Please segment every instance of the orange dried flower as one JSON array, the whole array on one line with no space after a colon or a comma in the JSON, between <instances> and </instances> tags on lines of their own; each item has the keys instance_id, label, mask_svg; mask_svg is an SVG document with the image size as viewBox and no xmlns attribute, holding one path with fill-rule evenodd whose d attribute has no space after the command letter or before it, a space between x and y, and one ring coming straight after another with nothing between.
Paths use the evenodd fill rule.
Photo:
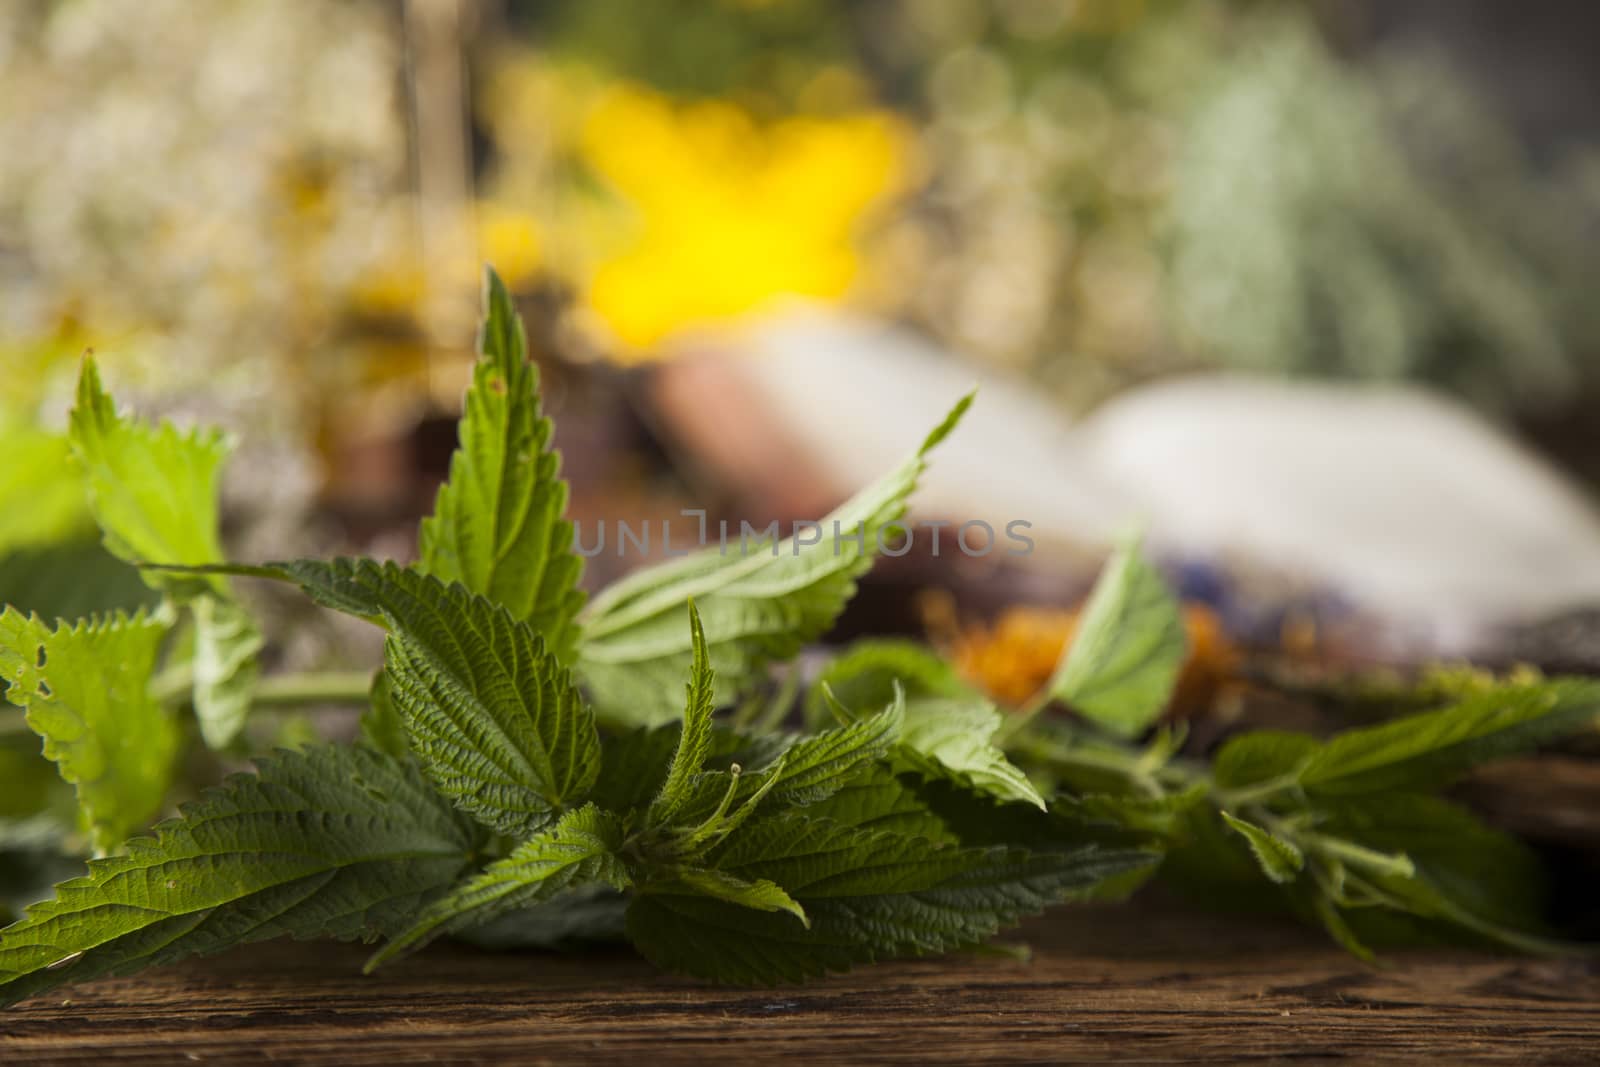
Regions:
<instances>
[{"instance_id":1,"label":"orange dried flower","mask_svg":"<svg viewBox=\"0 0 1600 1067\"><path fill-rule=\"evenodd\" d=\"M1049 679L1065 647L1077 630L1079 611L1016 606L1005 611L992 626L974 625L962 628L953 641L951 656L961 674L1004 705L1020 706L1028 702ZM1203 605L1184 605L1184 621L1189 643L1189 655L1179 679L1169 713L1189 714L1208 707L1218 692L1234 676L1239 660L1238 650L1229 639L1216 612Z\"/></svg>"}]
</instances>

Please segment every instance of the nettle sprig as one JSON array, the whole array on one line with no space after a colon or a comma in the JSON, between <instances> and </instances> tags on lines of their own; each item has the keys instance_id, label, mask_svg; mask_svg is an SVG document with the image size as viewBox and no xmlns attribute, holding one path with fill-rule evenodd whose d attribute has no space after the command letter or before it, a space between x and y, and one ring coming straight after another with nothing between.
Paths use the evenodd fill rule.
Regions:
<instances>
[{"instance_id":1,"label":"nettle sprig","mask_svg":"<svg viewBox=\"0 0 1600 1067\"><path fill-rule=\"evenodd\" d=\"M1329 739L1263 731L1233 738L1210 766L1182 757L1180 731L1156 728L1186 653L1176 602L1130 544L1110 564L1047 691L1023 712L1006 715L924 646L864 641L835 656L804 696L804 731L785 730L792 688L756 713L770 667L823 636L848 601L882 531L900 517L928 457L972 402L964 397L910 459L828 517L864 537L700 553L637 573L585 604L559 463L511 298L490 272L480 350L448 479L421 530L415 566L348 558L234 566L223 561L217 535L217 482L227 443L218 434L147 425L119 414L86 359L69 433L110 551L137 564L162 599L155 610L52 625L9 609L0 615L0 666L7 694L77 797L80 822L99 858L0 935L0 997L9 1002L61 985L279 936L383 940L368 969L450 934L504 946L624 937L658 965L725 982L793 981L875 960L973 947L1051 903L1126 895L1156 872L1222 897L1303 912L1360 955L1368 942L1446 932L1537 951L1562 949L1540 925L1538 865L1525 849L1435 793L1464 769L1588 726L1600 708L1600 685L1578 681L1483 683L1450 707ZM384 669L357 689L259 675L262 634L230 585L241 577L295 583L318 603L385 629ZM242 755L252 706L336 696L365 704L360 741L267 754L140 835L177 787L188 743ZM1078 720L1043 714L1052 703L1070 705Z\"/></svg>"},{"instance_id":2,"label":"nettle sprig","mask_svg":"<svg viewBox=\"0 0 1600 1067\"><path fill-rule=\"evenodd\" d=\"M1078 636L1066 650L1049 684L1031 706L999 723L997 734L1006 754L1051 801L1035 832L1139 845L1162 854L1159 876L1198 896L1227 907L1292 912L1321 925L1342 945L1362 959L1372 959L1371 944L1465 942L1539 953L1578 951L1551 937L1544 923L1544 876L1537 858L1523 843L1488 826L1439 792L1472 768L1593 727L1600 712L1600 682L1519 675L1504 682L1476 675L1451 688L1443 707L1324 738L1281 730L1244 731L1225 742L1209 763L1183 756L1183 727L1159 726L1187 651L1180 607L1131 542L1114 555L1089 598ZM908 724L922 718L947 724L960 712L993 724L993 706L928 649L906 641L861 641L824 667L820 681L848 704L904 685ZM1068 705L1079 714L1073 721L1038 714L1050 704Z\"/></svg>"}]
</instances>

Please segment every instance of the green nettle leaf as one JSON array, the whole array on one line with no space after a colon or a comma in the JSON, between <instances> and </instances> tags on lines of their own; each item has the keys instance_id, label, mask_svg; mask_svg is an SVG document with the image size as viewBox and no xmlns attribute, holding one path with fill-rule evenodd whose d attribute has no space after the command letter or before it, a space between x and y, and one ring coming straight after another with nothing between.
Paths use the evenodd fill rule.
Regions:
<instances>
[{"instance_id":1,"label":"green nettle leaf","mask_svg":"<svg viewBox=\"0 0 1600 1067\"><path fill-rule=\"evenodd\" d=\"M191 605L195 624L193 666L193 704L203 739L213 750L225 747L242 731L252 700L258 672L257 655L265 641L252 616L233 600L207 595L195 599Z\"/></svg>"},{"instance_id":2,"label":"green nettle leaf","mask_svg":"<svg viewBox=\"0 0 1600 1067\"><path fill-rule=\"evenodd\" d=\"M878 713L821 733L804 737L783 751L780 765L775 765L776 781L772 789L773 803L808 804L829 797L886 756L897 742L904 723L905 707L903 694L897 690L890 705Z\"/></svg>"},{"instance_id":3,"label":"green nettle leaf","mask_svg":"<svg viewBox=\"0 0 1600 1067\"><path fill-rule=\"evenodd\" d=\"M1304 867L1305 859L1303 852L1293 843L1255 824L1224 811L1221 815L1226 824L1245 838L1262 871L1270 880L1282 884L1293 882Z\"/></svg>"},{"instance_id":4,"label":"green nettle leaf","mask_svg":"<svg viewBox=\"0 0 1600 1067\"><path fill-rule=\"evenodd\" d=\"M385 666L413 748L439 787L465 811L501 832L522 835L542 828L572 802L584 798L601 765L595 722L562 665L546 651L539 636L503 608L458 586L435 586L432 618L417 617L395 627L386 643Z\"/></svg>"},{"instance_id":5,"label":"green nettle leaf","mask_svg":"<svg viewBox=\"0 0 1600 1067\"><path fill-rule=\"evenodd\" d=\"M426 609L423 592L429 581L441 585L439 580L393 563L360 558L341 557L330 560L310 559L272 562L259 565L229 564L167 569L204 574L223 574L270 579L299 585L308 596L322 606L369 621L381 627L392 628L393 617L407 618L407 612L422 614Z\"/></svg>"},{"instance_id":6,"label":"green nettle leaf","mask_svg":"<svg viewBox=\"0 0 1600 1067\"><path fill-rule=\"evenodd\" d=\"M274 756L126 846L0 934L0 999L280 935L391 938L368 969L452 933L503 946L625 933L655 963L716 980L763 983L800 979L876 959L968 948L1052 902L1125 896L1163 864L1168 875L1226 896L1314 916L1355 953L1383 925L1433 936L1440 930L1543 952L1540 869L1529 850L1426 791L1487 759L1527 750L1596 721L1600 681L1480 681L1450 689L1452 706L1326 740L1269 730L1230 739L1209 768L1181 758L1181 727L1134 745L1165 710L1187 651L1179 604L1130 543L1107 566L1047 689L1025 714L1008 718L934 653L906 642L864 641L827 666L806 699L808 734L778 732L795 692L785 688L768 718L747 702L720 728L713 715L830 627L903 510L932 449L955 427L972 398L964 398L909 461L825 519L817 539L765 540L704 552L634 575L595 599L579 626L581 566L537 380L509 295L491 271L480 351L448 480L422 530L418 568L347 559L240 566L218 563L216 484L223 439L120 419L86 361L70 435L109 547L124 559L155 562L145 578L165 596L160 613L51 628L12 609L0 614L0 678L78 797L102 851L157 813L176 763L179 727L147 690L175 606L191 616L194 705L205 741L218 748L238 738L251 697L261 636L223 582L230 573L297 583L318 603L386 628L385 668L373 682L359 745ZM0 839L20 841L51 814L48 798L13 789L0 796ZM1048 700L1066 701L1089 722L1070 725L1029 719ZM1060 793L1050 804L1000 747L1005 742ZM635 729L603 738L572 677L583 680L607 723Z\"/></svg>"},{"instance_id":7,"label":"green nettle leaf","mask_svg":"<svg viewBox=\"0 0 1600 1067\"><path fill-rule=\"evenodd\" d=\"M1486 918L1470 909L1420 873L1408 874L1373 875L1370 883L1362 888L1365 897L1394 911L1406 913L1424 921L1430 926L1441 926L1460 939L1463 932L1474 942L1496 944L1516 951L1544 955L1555 955L1577 951L1575 947L1545 936Z\"/></svg>"},{"instance_id":8,"label":"green nettle leaf","mask_svg":"<svg viewBox=\"0 0 1600 1067\"><path fill-rule=\"evenodd\" d=\"M27 918L0 932L0 997L7 1003L70 982L121 974L280 935L370 939L395 931L434 895L455 881L467 863L473 832L410 766L363 747L321 747L260 760L257 774L236 775L148 835L130 840L123 855L90 862L87 875L59 885L54 899L31 907Z\"/></svg>"},{"instance_id":9,"label":"green nettle leaf","mask_svg":"<svg viewBox=\"0 0 1600 1067\"><path fill-rule=\"evenodd\" d=\"M624 813L647 807L659 793L665 782L666 772L679 746L681 724L666 724L661 726L640 728L622 734L602 737L601 769L588 798L605 810Z\"/></svg>"},{"instance_id":10,"label":"green nettle leaf","mask_svg":"<svg viewBox=\"0 0 1600 1067\"><path fill-rule=\"evenodd\" d=\"M653 849L676 861L692 861L701 857L748 821L781 779L785 757L781 757L763 774L749 778L743 777L737 764L727 771L702 775L697 780L697 789L685 812L684 826L664 828L657 833L658 844ZM697 803L719 797L714 805ZM665 844L658 843L661 838L667 839ZM753 789L740 787L753 784ZM710 786L709 792L699 787Z\"/></svg>"},{"instance_id":11,"label":"green nettle leaf","mask_svg":"<svg viewBox=\"0 0 1600 1067\"><path fill-rule=\"evenodd\" d=\"M692 601L688 604L693 650L693 658L689 681L686 687L686 709L677 747L661 790L650 808L650 822L659 825L672 822L692 796L694 782L711 750L713 737L714 675L711 669L702 624Z\"/></svg>"},{"instance_id":12,"label":"green nettle leaf","mask_svg":"<svg viewBox=\"0 0 1600 1067\"><path fill-rule=\"evenodd\" d=\"M218 431L198 428L184 433L165 421L154 426L117 415L113 399L103 388L93 359L84 360L70 422L70 443L86 479L91 511L102 529L106 548L126 562L197 565L216 564L224 558L219 540L219 475L230 448L226 437ZM150 586L192 604L196 628L193 702L205 742L215 749L227 746L242 730L257 676L256 655L264 641L252 617L233 600L225 580L219 575L148 567L140 572Z\"/></svg>"},{"instance_id":13,"label":"green nettle leaf","mask_svg":"<svg viewBox=\"0 0 1600 1067\"><path fill-rule=\"evenodd\" d=\"M825 687L831 688L846 708L882 705L897 682L907 688L906 712L897 753L908 766L929 777L948 777L966 787L1004 801L1019 801L1044 809L1045 802L1023 772L1012 763L992 740L1001 730L1004 718L992 702L965 684L948 664L922 646L902 641L867 641L858 643L824 670L808 698L808 718L815 723L826 704L821 698Z\"/></svg>"},{"instance_id":14,"label":"green nettle leaf","mask_svg":"<svg viewBox=\"0 0 1600 1067\"><path fill-rule=\"evenodd\" d=\"M1054 799L1054 809L1058 815L1096 825L1107 825L1165 837L1182 829L1185 824L1185 816L1206 799L1210 791L1204 782L1198 782L1180 791L1156 795L1090 793L1079 796L1064 793Z\"/></svg>"},{"instance_id":15,"label":"green nettle leaf","mask_svg":"<svg viewBox=\"0 0 1600 1067\"><path fill-rule=\"evenodd\" d=\"M1480 822L1472 813L1439 797L1417 794L1387 794L1329 801L1319 806L1319 830L1380 852L1406 855L1415 867L1415 876L1432 886L1436 893L1483 921L1535 934L1542 930L1548 884L1538 856L1525 844Z\"/></svg>"},{"instance_id":16,"label":"green nettle leaf","mask_svg":"<svg viewBox=\"0 0 1600 1067\"><path fill-rule=\"evenodd\" d=\"M885 764L871 766L830 796L805 807L807 817L826 820L839 825L925 839L932 843L957 844L959 839L916 790Z\"/></svg>"},{"instance_id":17,"label":"green nettle leaf","mask_svg":"<svg viewBox=\"0 0 1600 1067\"><path fill-rule=\"evenodd\" d=\"M1306 763L1322 748L1321 742L1310 735L1285 731L1261 730L1242 734L1227 741L1218 752L1213 762L1212 773L1216 784L1223 789L1237 789L1264 784L1297 780Z\"/></svg>"},{"instance_id":18,"label":"green nettle leaf","mask_svg":"<svg viewBox=\"0 0 1600 1067\"><path fill-rule=\"evenodd\" d=\"M542 829L568 806L585 798L600 769L600 747L593 714L571 683L568 670L547 651L540 636L500 605L459 585L389 563L338 558L227 568L227 572L295 582L322 605L376 622L390 630L385 653L390 698L401 713L411 747L440 788L464 810L498 831L521 836Z\"/></svg>"},{"instance_id":19,"label":"green nettle leaf","mask_svg":"<svg viewBox=\"0 0 1600 1067\"><path fill-rule=\"evenodd\" d=\"M367 706L362 713L359 724L361 738L366 743L391 756L403 758L411 752L401 714L394 704L389 674L380 670L373 678Z\"/></svg>"},{"instance_id":20,"label":"green nettle leaf","mask_svg":"<svg viewBox=\"0 0 1600 1067\"><path fill-rule=\"evenodd\" d=\"M0 557L22 548L39 548L73 539L93 532L93 520L87 508L80 476L71 468L69 443L65 436L0 416L0 432L6 445L6 463L0 466Z\"/></svg>"},{"instance_id":21,"label":"green nettle leaf","mask_svg":"<svg viewBox=\"0 0 1600 1067\"><path fill-rule=\"evenodd\" d=\"M908 640L890 639L867 639L855 643L827 664L818 675L806 698L806 720L813 728L825 725L831 720L832 712L824 687L846 708L882 706L892 700L895 682L902 687L909 703L926 696L961 697L977 695L977 691L963 681L952 666L925 646Z\"/></svg>"},{"instance_id":22,"label":"green nettle leaf","mask_svg":"<svg viewBox=\"0 0 1600 1067\"><path fill-rule=\"evenodd\" d=\"M593 884L621 890L632 884L625 866L616 854L624 840L620 822L614 817L591 804L566 813L555 825L531 838L432 905L368 961L367 972L385 962L418 949L438 936L483 924L502 915L546 901L563 892Z\"/></svg>"},{"instance_id":23,"label":"green nettle leaf","mask_svg":"<svg viewBox=\"0 0 1600 1067\"><path fill-rule=\"evenodd\" d=\"M62 777L76 787L79 803L97 850L105 851L157 814L172 778L181 734L171 714L149 695L148 688L167 625L142 613L49 628L37 618L26 619L10 608L0 618L0 667L4 668L8 700L26 710L27 725L44 739L44 755L55 763Z\"/></svg>"},{"instance_id":24,"label":"green nettle leaf","mask_svg":"<svg viewBox=\"0 0 1600 1067\"><path fill-rule=\"evenodd\" d=\"M1106 880L1151 863L1148 853L1095 849L1033 854L1013 849L957 849L919 839L843 826L805 816L804 808L750 822L709 857L713 868L747 883L767 881L782 888L811 921L809 927L790 911L762 911L706 895L645 893L635 898L628 911L628 935L639 950L659 965L719 981L764 984L799 980L882 958L938 953L978 944L1019 919L1050 904L1085 894Z\"/></svg>"},{"instance_id":25,"label":"green nettle leaf","mask_svg":"<svg viewBox=\"0 0 1600 1067\"><path fill-rule=\"evenodd\" d=\"M1077 712L1119 736L1136 737L1163 713L1187 654L1187 640L1178 604L1158 572L1143 560L1136 543L1121 547L1102 572L1087 603L1078 629L1048 687L1049 695L1070 705Z\"/></svg>"},{"instance_id":26,"label":"green nettle leaf","mask_svg":"<svg viewBox=\"0 0 1600 1067\"><path fill-rule=\"evenodd\" d=\"M781 887L765 879L747 881L721 870L701 868L676 868L667 879L652 882L644 887L645 892L709 897L745 908L770 912L787 912L809 927L809 919L800 905Z\"/></svg>"},{"instance_id":27,"label":"green nettle leaf","mask_svg":"<svg viewBox=\"0 0 1600 1067\"><path fill-rule=\"evenodd\" d=\"M925 466L927 454L951 432L971 402L971 395L962 399L910 460L823 519L818 543L729 540L725 555L721 546L633 574L596 597L584 617L577 669L604 717L626 725L658 724L678 715L676 692L689 668L693 648L680 622L683 603L693 597L703 618L711 663L718 677L716 705L730 703L757 679L766 663L789 658L828 630L854 592L856 580L870 565L882 532L885 542L895 542L894 527ZM860 527L861 544L852 538Z\"/></svg>"},{"instance_id":28,"label":"green nettle leaf","mask_svg":"<svg viewBox=\"0 0 1600 1067\"><path fill-rule=\"evenodd\" d=\"M6 607L0 614L0 676L9 686L22 685L24 689L37 688L40 655L41 635L48 630L41 620L23 614L14 608Z\"/></svg>"},{"instance_id":29,"label":"green nettle leaf","mask_svg":"<svg viewBox=\"0 0 1600 1067\"><path fill-rule=\"evenodd\" d=\"M903 702L898 700L875 716L778 746L771 754L771 761L746 774L736 760L727 771L702 772L688 781L683 801L674 807L675 825L662 827L656 838L670 841L667 854L677 863L700 857L741 827L757 810L774 811L799 805L817 805L872 772L894 745L903 716ZM752 749L749 756L762 756L762 749Z\"/></svg>"},{"instance_id":30,"label":"green nettle leaf","mask_svg":"<svg viewBox=\"0 0 1600 1067\"><path fill-rule=\"evenodd\" d=\"M70 442L87 482L91 511L103 531L106 545L116 555L132 563L211 564L224 559L218 537L218 486L220 470L230 448L223 433L197 428L185 433L166 421L153 426L118 416L112 397L103 389L94 360L85 358L79 379L76 404L70 416ZM221 578L147 569L144 577L155 587L186 596L209 590L227 595Z\"/></svg>"},{"instance_id":31,"label":"green nettle leaf","mask_svg":"<svg viewBox=\"0 0 1600 1067\"><path fill-rule=\"evenodd\" d=\"M909 700L898 753L910 767L929 777L947 776L970 789L1004 801L1022 802L1045 810L1046 803L1021 769L1012 764L1001 749L991 741L1003 724L1001 713L987 699L935 699Z\"/></svg>"},{"instance_id":32,"label":"green nettle leaf","mask_svg":"<svg viewBox=\"0 0 1600 1067\"><path fill-rule=\"evenodd\" d=\"M584 561L572 551L573 526L563 517L569 490L559 475L560 455L551 449L552 423L540 414L538 369L528 361L523 329L510 296L497 274L486 272L486 313L479 340L480 353L459 426L460 444L451 461L449 477L439 492L433 514L423 521L420 531L420 568L446 582L457 581L499 603L542 635L549 650L564 663L572 660L578 633L574 620L585 599L578 585Z\"/></svg>"},{"instance_id":33,"label":"green nettle leaf","mask_svg":"<svg viewBox=\"0 0 1600 1067\"><path fill-rule=\"evenodd\" d=\"M1354 796L1389 791L1413 791L1442 785L1478 764L1531 750L1594 722L1600 714L1600 682L1574 679L1508 684L1470 696L1450 707L1336 735L1307 760L1299 776L1300 786L1312 797Z\"/></svg>"}]
</instances>

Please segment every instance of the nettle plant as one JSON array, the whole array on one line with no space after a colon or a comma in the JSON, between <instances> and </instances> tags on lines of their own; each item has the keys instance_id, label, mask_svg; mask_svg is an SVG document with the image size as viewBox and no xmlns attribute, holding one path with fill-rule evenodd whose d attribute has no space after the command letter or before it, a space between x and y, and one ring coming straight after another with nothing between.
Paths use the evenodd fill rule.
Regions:
<instances>
[{"instance_id":1,"label":"nettle plant","mask_svg":"<svg viewBox=\"0 0 1600 1067\"><path fill-rule=\"evenodd\" d=\"M1182 756L1182 731L1158 725L1186 652L1177 604L1131 545L1108 564L1052 683L1031 707L1006 715L929 649L904 641L864 641L835 656L801 698L793 670L774 693L767 670L823 636L851 596L881 530L899 519L930 452L959 422L967 397L904 464L829 516L866 537L725 555L716 548L639 572L585 603L551 430L510 298L491 272L480 348L453 461L411 567L360 559L224 564L217 531L217 479L227 448L220 434L147 425L120 414L86 359L69 434L109 550L142 566L159 607L52 625L8 608L0 618L0 665L13 702L76 797L78 825L96 858L0 935L0 996L12 1002L45 989L275 937L384 940L369 968L451 933L506 947L624 938L658 965L723 982L794 981L874 960L975 947L1047 904L1126 895L1157 872L1216 899L1302 913L1362 957L1368 943L1447 936L1535 951L1561 950L1541 924L1539 864L1529 851L1435 792L1466 769L1588 726L1600 708L1600 685L1584 681L1470 681L1442 708L1331 738L1258 731L1232 738L1209 765ZM242 577L295 583L318 603L386 630L384 666L370 686L358 741L274 751L140 834L170 803L193 745L239 756L252 705L295 689L255 667L264 636L229 584Z\"/></svg>"}]
</instances>

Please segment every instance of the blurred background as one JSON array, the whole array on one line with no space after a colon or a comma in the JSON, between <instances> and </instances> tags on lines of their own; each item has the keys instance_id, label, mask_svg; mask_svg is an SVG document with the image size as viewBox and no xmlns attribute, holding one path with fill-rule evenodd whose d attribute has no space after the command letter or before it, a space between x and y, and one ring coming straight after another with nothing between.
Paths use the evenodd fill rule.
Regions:
<instances>
[{"instance_id":1,"label":"blurred background","mask_svg":"<svg viewBox=\"0 0 1600 1067\"><path fill-rule=\"evenodd\" d=\"M937 458L918 516L1032 525L1028 557L911 554L881 566L841 629L932 635L996 692L1031 692L1070 632L1072 610L1111 540L1136 523L1189 601L1197 643L1288 648L1369 661L1451 655L1582 668L1600 665L1591 607L1600 602L1600 442L1592 412L1600 395L1600 10L1579 0L1269 3L1244 0L275 0L7 0L0 12L0 600L64 614L139 598L139 584L100 552L60 435L80 353L94 349L118 398L144 412L223 423L241 440L227 477L229 544L241 559L354 550L404 558L446 466L472 353L482 264L492 263L519 297L582 522L661 520L693 506L730 520L813 519L896 462L974 380L984 384L972 419ZM604 553L588 562L593 587L644 561Z\"/></svg>"}]
</instances>

